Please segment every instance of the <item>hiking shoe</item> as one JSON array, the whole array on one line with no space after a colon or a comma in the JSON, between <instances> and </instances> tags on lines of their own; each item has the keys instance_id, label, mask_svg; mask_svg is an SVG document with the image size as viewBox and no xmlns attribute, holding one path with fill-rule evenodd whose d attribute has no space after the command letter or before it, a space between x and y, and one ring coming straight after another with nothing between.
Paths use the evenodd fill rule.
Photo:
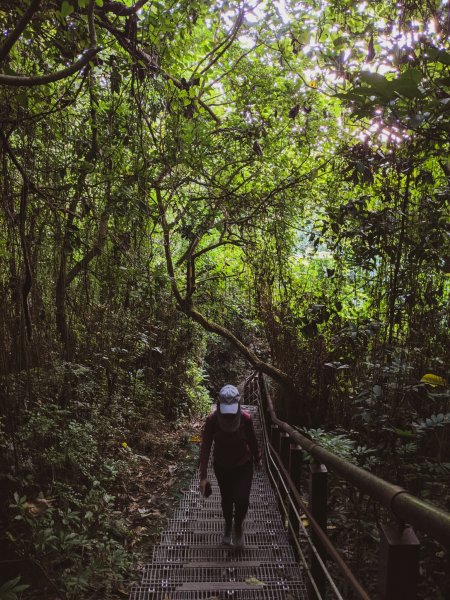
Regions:
<instances>
[{"instance_id":1,"label":"hiking shoe","mask_svg":"<svg viewBox=\"0 0 450 600\"><path fill-rule=\"evenodd\" d=\"M224 533L222 539L222 544L225 545L231 545L231 527L229 528L225 527Z\"/></svg>"},{"instance_id":2,"label":"hiking shoe","mask_svg":"<svg viewBox=\"0 0 450 600\"><path fill-rule=\"evenodd\" d=\"M243 530L242 526L240 527L235 527L233 534L233 543L235 547L239 549L243 548L244 544L243 539Z\"/></svg>"}]
</instances>

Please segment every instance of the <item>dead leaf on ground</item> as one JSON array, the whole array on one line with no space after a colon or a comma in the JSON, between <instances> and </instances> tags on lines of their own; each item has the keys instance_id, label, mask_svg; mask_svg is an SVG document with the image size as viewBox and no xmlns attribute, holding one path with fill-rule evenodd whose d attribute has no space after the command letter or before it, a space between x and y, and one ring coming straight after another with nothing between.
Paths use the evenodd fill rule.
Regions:
<instances>
[{"instance_id":1,"label":"dead leaf on ground","mask_svg":"<svg viewBox=\"0 0 450 600\"><path fill-rule=\"evenodd\" d=\"M136 457L138 458L148 462L152 462L152 459L149 457L144 455L138 454L135 453L135 459Z\"/></svg>"},{"instance_id":2,"label":"dead leaf on ground","mask_svg":"<svg viewBox=\"0 0 450 600\"><path fill-rule=\"evenodd\" d=\"M34 500L23 502L23 508L28 512L31 517L37 517L43 514L52 504L53 500L48 500L44 498L38 498Z\"/></svg>"},{"instance_id":3,"label":"dead leaf on ground","mask_svg":"<svg viewBox=\"0 0 450 600\"><path fill-rule=\"evenodd\" d=\"M246 583L250 585L259 586L263 586L266 584L254 577L250 577L246 579L245 582Z\"/></svg>"},{"instance_id":4,"label":"dead leaf on ground","mask_svg":"<svg viewBox=\"0 0 450 600\"><path fill-rule=\"evenodd\" d=\"M159 510L154 508L148 509L143 508L139 508L138 511L140 515L141 518L146 518L150 517L155 518L161 518L164 514Z\"/></svg>"}]
</instances>

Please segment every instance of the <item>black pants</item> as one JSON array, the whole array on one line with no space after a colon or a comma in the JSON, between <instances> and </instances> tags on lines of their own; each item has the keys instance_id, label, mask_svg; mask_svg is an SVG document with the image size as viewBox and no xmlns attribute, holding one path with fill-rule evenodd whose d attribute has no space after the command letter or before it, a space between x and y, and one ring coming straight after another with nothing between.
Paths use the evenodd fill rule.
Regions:
<instances>
[{"instance_id":1,"label":"black pants","mask_svg":"<svg viewBox=\"0 0 450 600\"><path fill-rule=\"evenodd\" d=\"M223 516L228 530L231 530L232 520L234 515L236 529L240 530L244 519L247 513L249 504L249 498L253 475L253 462L250 461L241 466L229 469L214 465L214 470L218 483L221 495L221 501Z\"/></svg>"}]
</instances>

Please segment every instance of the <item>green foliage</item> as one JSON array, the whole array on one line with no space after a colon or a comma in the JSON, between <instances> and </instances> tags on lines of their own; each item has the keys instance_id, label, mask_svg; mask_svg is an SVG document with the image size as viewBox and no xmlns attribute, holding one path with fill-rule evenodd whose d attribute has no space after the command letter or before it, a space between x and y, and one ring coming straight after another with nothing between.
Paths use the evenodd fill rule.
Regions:
<instances>
[{"instance_id":1,"label":"green foliage","mask_svg":"<svg viewBox=\"0 0 450 600\"><path fill-rule=\"evenodd\" d=\"M298 430L312 440L316 442L325 449L342 458L359 466L366 468L370 468L376 460L375 454L376 450L369 448L364 445L357 445L356 441L351 436L357 432L344 432L326 431L320 428L316 429L310 428L301 428L297 427Z\"/></svg>"},{"instance_id":2,"label":"green foliage","mask_svg":"<svg viewBox=\"0 0 450 600\"><path fill-rule=\"evenodd\" d=\"M450 423L450 413L444 414L440 413L436 415L434 414L424 420L419 421L415 426L418 430L426 430L438 428L442 428L446 425Z\"/></svg>"},{"instance_id":3,"label":"green foliage","mask_svg":"<svg viewBox=\"0 0 450 600\"><path fill-rule=\"evenodd\" d=\"M0 299L4 308L0 321L1 416L0 467L3 483L0 502L11 536L9 548L38 560L37 545L56 567L61 552L68 596L93 597L93 561L101 587L112 572L123 573L128 560L115 544L112 532L117 500L110 500L126 466L118 448L124 439L139 445L150 419L178 422L209 407L209 399L225 381L237 382L248 366L228 341L210 336L211 322L227 328L260 358L284 370L297 390L285 407L290 419L333 451L409 487L424 497L442 497L448 462L449 268L447 246L449 184L449 65L446 7L428 3L367 2L365 6L344 0L306 4L295 2L249 4L192 0L148 2L135 14L119 15L115 3L64 0L58 3L41 3L1 62L4 75L52 76L76 61L91 46L99 51L80 71L42 85L0 86L1 161ZM15 492L31 501L40 496L56 500L39 519L24 514L21 501L7 508ZM19 0L0 11L3 32L13 32L30 3ZM204 330L194 325L185 314L196 308L210 325ZM428 372L442 382L436 390L423 377ZM351 502L345 500L341 520L350 519Z\"/></svg>"},{"instance_id":4,"label":"green foliage","mask_svg":"<svg viewBox=\"0 0 450 600\"><path fill-rule=\"evenodd\" d=\"M28 585L20 584L20 576L6 582L0 586L0 600L17 600L20 596L21 592L25 591L29 587Z\"/></svg>"},{"instance_id":5,"label":"green foliage","mask_svg":"<svg viewBox=\"0 0 450 600\"><path fill-rule=\"evenodd\" d=\"M13 543L17 553L53 570L58 568L62 570L60 576L66 598L76 598L84 592L98 590L104 586L113 588L122 582L131 565L131 559L124 546L123 541L127 534L125 526L121 522L119 513L113 510L114 497L109 495L100 486L99 481L82 500L82 510L62 509L46 506L44 512L37 515L30 512L34 505L18 494L14 494L14 502L11 506L14 524L6 533L7 538Z\"/></svg>"}]
</instances>

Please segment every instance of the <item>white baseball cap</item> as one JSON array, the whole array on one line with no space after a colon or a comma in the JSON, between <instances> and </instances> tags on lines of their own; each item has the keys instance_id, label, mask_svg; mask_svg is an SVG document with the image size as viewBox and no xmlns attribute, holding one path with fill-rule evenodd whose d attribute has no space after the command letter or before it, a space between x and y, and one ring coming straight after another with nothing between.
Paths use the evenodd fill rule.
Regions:
<instances>
[{"instance_id":1,"label":"white baseball cap","mask_svg":"<svg viewBox=\"0 0 450 600\"><path fill-rule=\"evenodd\" d=\"M219 395L219 409L221 414L237 414L239 407L240 395L238 389L232 385L228 384L221 388Z\"/></svg>"}]
</instances>

